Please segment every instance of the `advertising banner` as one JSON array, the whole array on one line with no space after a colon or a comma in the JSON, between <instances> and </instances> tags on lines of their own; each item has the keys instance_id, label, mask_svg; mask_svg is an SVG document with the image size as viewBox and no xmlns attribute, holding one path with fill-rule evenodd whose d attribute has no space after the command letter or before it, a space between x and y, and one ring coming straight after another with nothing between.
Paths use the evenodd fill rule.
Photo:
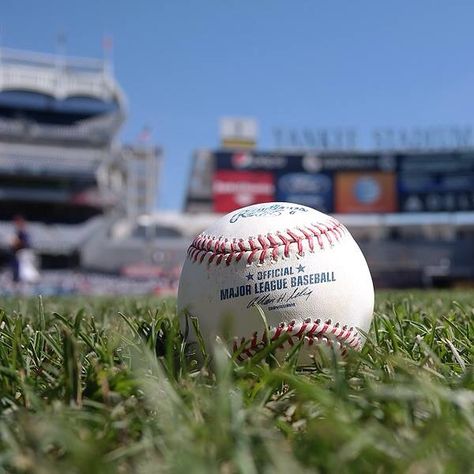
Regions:
<instances>
[{"instance_id":1,"label":"advertising banner","mask_svg":"<svg viewBox=\"0 0 474 474\"><path fill-rule=\"evenodd\" d=\"M240 170L262 170L281 173L293 172L312 173L339 171L357 171L361 170L374 171L394 171L396 167L396 158L392 155L361 153L327 153L323 154L290 152L286 153L280 152L249 151L219 151L215 153L217 170L229 169Z\"/></svg>"},{"instance_id":2,"label":"advertising banner","mask_svg":"<svg viewBox=\"0 0 474 474\"><path fill-rule=\"evenodd\" d=\"M474 174L468 175L461 175L457 174L447 175L433 174L424 176L422 175L408 175L407 174L399 176L400 206L400 210L404 212L439 212L462 211L474 210Z\"/></svg>"},{"instance_id":3,"label":"advertising banner","mask_svg":"<svg viewBox=\"0 0 474 474\"><path fill-rule=\"evenodd\" d=\"M330 153L322 154L295 152L267 152L248 150L237 151L221 150L215 153L215 167L213 191L215 210L221 212L244 205L256 202L265 202L273 199L306 205L324 212L390 212L396 208L395 183L392 173L397 167L395 156L378 154ZM340 172L346 172L346 177L342 181L354 175L357 183L361 173L369 172L367 180L358 184L357 193L353 195L340 190L339 195L340 211L335 210L335 191L334 176ZM380 188L381 195L372 201L364 194L359 202L357 196L368 192L373 180L373 187ZM390 172L390 186L386 189L388 183L378 181L384 180L385 172Z\"/></svg>"},{"instance_id":4,"label":"advertising banner","mask_svg":"<svg viewBox=\"0 0 474 474\"><path fill-rule=\"evenodd\" d=\"M334 209L336 213L365 213L388 212L397 212L396 181L395 174L391 173L375 172L340 172L335 175L335 207Z\"/></svg>"},{"instance_id":5,"label":"advertising banner","mask_svg":"<svg viewBox=\"0 0 474 474\"><path fill-rule=\"evenodd\" d=\"M270 202L275 200L275 189L273 173L254 171L243 171L219 170L214 173L212 186L213 198L213 211L221 213L226 213L247 205L265 202Z\"/></svg>"},{"instance_id":6,"label":"advertising banner","mask_svg":"<svg viewBox=\"0 0 474 474\"><path fill-rule=\"evenodd\" d=\"M401 154L398 157L400 174L409 173L417 174L436 173L447 174L456 173L463 174L474 173L474 152L457 152L447 153L434 152L430 153L423 153Z\"/></svg>"},{"instance_id":7,"label":"advertising banner","mask_svg":"<svg viewBox=\"0 0 474 474\"><path fill-rule=\"evenodd\" d=\"M276 201L283 201L292 202L312 207L323 212L331 212L333 207L332 200L333 189L331 175L321 173L317 174L301 173L286 173L278 176L276 190Z\"/></svg>"},{"instance_id":8,"label":"advertising banner","mask_svg":"<svg viewBox=\"0 0 474 474\"><path fill-rule=\"evenodd\" d=\"M278 153L267 153L251 151L220 151L215 153L216 161L216 170L253 170L274 172L285 169L290 169L293 161L289 156ZM292 164L296 164L298 169L297 161L298 160Z\"/></svg>"}]
</instances>

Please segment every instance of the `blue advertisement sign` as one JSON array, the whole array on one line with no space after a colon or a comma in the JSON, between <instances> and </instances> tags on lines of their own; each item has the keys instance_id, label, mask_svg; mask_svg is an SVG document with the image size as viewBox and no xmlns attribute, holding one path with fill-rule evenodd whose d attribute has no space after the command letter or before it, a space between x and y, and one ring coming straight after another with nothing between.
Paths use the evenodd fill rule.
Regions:
<instances>
[{"instance_id":1,"label":"blue advertisement sign","mask_svg":"<svg viewBox=\"0 0 474 474\"><path fill-rule=\"evenodd\" d=\"M286 173L279 176L276 182L276 201L282 201L293 202L311 207L324 212L331 212L333 207L332 197L333 195L333 187L331 175L321 173L317 174L299 173Z\"/></svg>"},{"instance_id":2,"label":"blue advertisement sign","mask_svg":"<svg viewBox=\"0 0 474 474\"><path fill-rule=\"evenodd\" d=\"M455 152L451 153L415 153L408 155L400 155L399 160L400 170L398 176L399 204L401 212L437 212L470 211L474 210L474 153L464 152Z\"/></svg>"}]
</instances>

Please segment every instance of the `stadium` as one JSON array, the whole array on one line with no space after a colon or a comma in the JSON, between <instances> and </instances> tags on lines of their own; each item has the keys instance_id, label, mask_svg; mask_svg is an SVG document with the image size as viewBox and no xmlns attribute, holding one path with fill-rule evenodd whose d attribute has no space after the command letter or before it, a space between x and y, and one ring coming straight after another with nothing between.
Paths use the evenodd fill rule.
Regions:
<instances>
[{"instance_id":1,"label":"stadium","mask_svg":"<svg viewBox=\"0 0 474 474\"><path fill-rule=\"evenodd\" d=\"M154 206L159 183L160 149L147 143L121 145L116 137L127 115L126 97L112 74L111 64L106 60L85 59L10 50L3 48L0 57L0 143L1 235L0 248L6 263L14 216L20 214L28 221L32 239L43 268L64 268L146 279L147 275L167 282L161 290L174 292L189 239L204 229L216 216L246 205L270 201L287 201L306 205L334 215L350 228L366 255L377 287L422 287L466 284L474 279L474 149L398 149L381 151L310 149L277 149L266 151L257 149L256 125L253 120L223 119L221 126L221 147L214 150L199 149L193 156L183 212L155 213Z\"/></svg>"},{"instance_id":2,"label":"stadium","mask_svg":"<svg viewBox=\"0 0 474 474\"><path fill-rule=\"evenodd\" d=\"M472 6L419 3L333 5L320 2L239 2L234 4L162 2L118 3L83 1L79 4L12 3L4 6L0 32L0 472L104 474L193 473L201 474L316 473L444 474L474 472L474 135L470 126L439 125L469 120L472 114ZM433 123L427 128L374 127L371 140L359 140L359 128L396 122ZM53 54L37 52L48 49L44 35L59 24L64 25ZM94 42L101 34L104 38L101 57ZM22 49L4 48L5 39Z\"/></svg>"}]
</instances>

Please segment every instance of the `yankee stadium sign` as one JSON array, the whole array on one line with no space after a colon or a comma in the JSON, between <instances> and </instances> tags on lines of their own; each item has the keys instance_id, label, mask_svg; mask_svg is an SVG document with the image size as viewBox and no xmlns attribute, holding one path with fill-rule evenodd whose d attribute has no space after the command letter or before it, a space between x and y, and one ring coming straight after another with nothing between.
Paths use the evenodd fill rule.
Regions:
<instances>
[{"instance_id":1,"label":"yankee stadium sign","mask_svg":"<svg viewBox=\"0 0 474 474\"><path fill-rule=\"evenodd\" d=\"M366 148L381 151L410 150L460 150L474 148L474 134L471 126L463 126L441 127L419 127L398 129L394 128L378 128L373 130L369 136L360 137L355 129L351 128L319 129L306 128L302 129L275 127L273 131L274 145L280 149L309 149L325 151L352 151L362 148Z\"/></svg>"}]
</instances>

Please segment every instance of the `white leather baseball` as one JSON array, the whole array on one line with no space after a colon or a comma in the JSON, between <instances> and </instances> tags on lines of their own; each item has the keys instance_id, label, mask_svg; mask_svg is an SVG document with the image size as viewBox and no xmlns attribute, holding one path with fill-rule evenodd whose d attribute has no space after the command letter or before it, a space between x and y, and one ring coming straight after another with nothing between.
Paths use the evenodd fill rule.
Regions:
<instances>
[{"instance_id":1,"label":"white leather baseball","mask_svg":"<svg viewBox=\"0 0 474 474\"><path fill-rule=\"evenodd\" d=\"M263 347L268 336L274 340L287 333L289 339L280 347L287 348L299 340L304 339L302 351L304 359L311 351L311 347L318 342L334 343L343 348L361 349L363 338L358 329L368 332L373 315L374 291L368 266L358 246L346 228L335 219L308 207L292 203L274 202L248 206L225 215L194 239L190 246L180 279L178 295L178 313L186 312L197 317L203 336L212 341L218 335L222 336L229 327L234 340L233 349L240 353L240 358L251 357ZM270 329L266 332L257 305L264 311Z\"/></svg>"}]
</instances>

